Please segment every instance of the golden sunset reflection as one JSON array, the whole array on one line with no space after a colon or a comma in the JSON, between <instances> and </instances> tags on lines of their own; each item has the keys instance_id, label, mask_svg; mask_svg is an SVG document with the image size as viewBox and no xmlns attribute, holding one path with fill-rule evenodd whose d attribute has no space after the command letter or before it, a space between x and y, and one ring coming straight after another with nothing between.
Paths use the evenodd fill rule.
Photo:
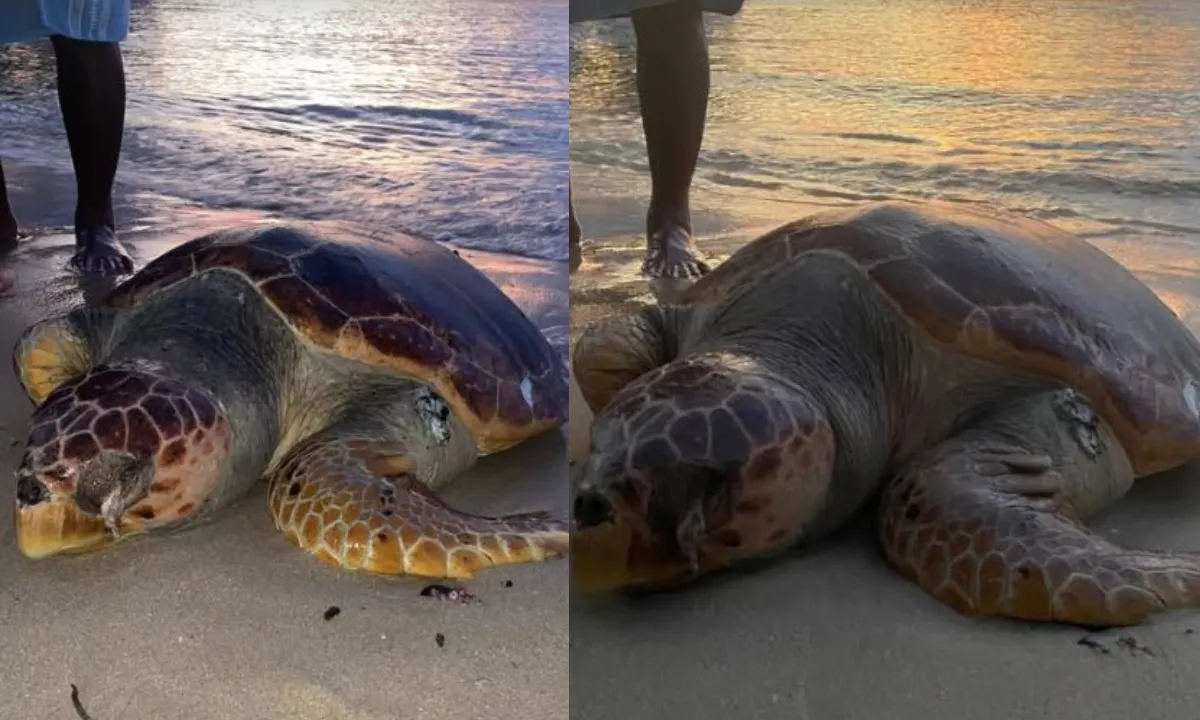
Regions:
<instances>
[{"instance_id":1,"label":"golden sunset reflection","mask_svg":"<svg viewBox=\"0 0 1200 720\"><path fill-rule=\"evenodd\" d=\"M930 198L997 205L1041 217L1096 238L1200 239L1200 54L1200 4L1173 0L1102 2L1043 0L751 0L737 18L709 18L712 89L705 141L692 193L703 236L726 235L731 229L782 222L817 206L890 198ZM627 21L572 27L572 153L577 203L586 222L590 196L631 210L631 220L602 219L598 232L637 233L637 208L645 203L645 163L634 80L632 31Z\"/></svg>"}]
</instances>

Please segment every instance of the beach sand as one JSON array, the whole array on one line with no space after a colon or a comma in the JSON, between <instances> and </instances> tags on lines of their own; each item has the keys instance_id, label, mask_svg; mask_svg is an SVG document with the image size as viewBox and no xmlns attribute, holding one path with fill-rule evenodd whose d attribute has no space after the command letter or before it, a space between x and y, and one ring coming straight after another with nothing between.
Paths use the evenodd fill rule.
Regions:
<instances>
[{"instance_id":1,"label":"beach sand","mask_svg":"<svg viewBox=\"0 0 1200 720\"><path fill-rule=\"evenodd\" d=\"M1200 702L1200 612L1182 611L1164 615L1141 627L1091 634L1085 629L963 617L940 605L886 566L874 540L871 518L864 517L827 542L756 572L646 599L571 597L571 719L620 718L778 718L782 720L903 719L1005 720L1025 718L1179 720L1193 717ZM590 244L580 270L571 277L571 332L573 339L586 324L653 297L636 275L642 240L635 234L642 210L592 202L576 187L577 210ZM1153 549L1200 550L1200 466L1194 465L1144 481L1111 511L1092 521L1092 526L1118 542ZM1200 329L1200 261L1186 247L1144 243L1124 245L1096 242L1145 279L1195 331ZM798 205L791 208L751 208L741 217L705 213L696 218L702 249L719 260L762 231L816 209ZM573 462L586 452L589 414L576 390L572 397L570 447Z\"/></svg>"},{"instance_id":2,"label":"beach sand","mask_svg":"<svg viewBox=\"0 0 1200 720\"><path fill-rule=\"evenodd\" d=\"M262 486L211 523L173 536L135 540L109 552L78 558L28 562L15 548L9 512L0 513L0 717L32 720L73 718L69 685L78 685L82 703L96 720L183 718L231 720L505 719L560 720L568 715L568 566L565 561L487 571L466 585L481 601L466 605L418 597L424 581L367 576L328 569L292 546L272 528ZM79 301L79 287L61 268L71 250L72 179L60 173L5 165L9 189L20 220L36 234L0 265L14 285L0 297L0 348L11 348L17 334L33 321ZM502 513L544 508L566 517L566 433L550 433L502 455L487 458L444 495L451 503L473 512ZM140 266L172 246L217 227L260 219L260 214L207 210L159 196L128 195L118 209L125 240ZM463 255L493 278L543 327L565 329L566 266L464 250ZM19 459L31 407L10 371L0 377L0 479L0 508L13 503L12 473ZM334 605L342 612L328 622L322 616Z\"/></svg>"}]
</instances>

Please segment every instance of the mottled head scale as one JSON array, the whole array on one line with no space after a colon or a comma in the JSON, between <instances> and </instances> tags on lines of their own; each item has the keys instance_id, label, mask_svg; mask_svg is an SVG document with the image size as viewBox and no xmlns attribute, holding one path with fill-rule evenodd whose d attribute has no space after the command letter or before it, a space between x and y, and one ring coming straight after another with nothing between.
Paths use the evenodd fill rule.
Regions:
<instances>
[{"instance_id":1,"label":"mottled head scale","mask_svg":"<svg viewBox=\"0 0 1200 720\"><path fill-rule=\"evenodd\" d=\"M212 490L213 472L206 471L228 450L229 438L220 410L214 400L158 373L156 368L134 366L111 367L100 365L80 379L61 386L38 408L32 419L28 445L18 470L17 511L18 538L26 555L37 556L44 552L34 545L45 542L52 549L83 550L120 536L187 519L198 510Z\"/></svg>"},{"instance_id":2,"label":"mottled head scale","mask_svg":"<svg viewBox=\"0 0 1200 720\"><path fill-rule=\"evenodd\" d=\"M597 589L610 584L661 587L688 580L708 568L726 565L731 557L751 554L799 531L789 523L807 509L781 506L776 498L783 483L832 464L832 433L825 421L812 415L802 393L770 392L752 365L702 356L664 366L628 385L596 418L592 438L593 445L573 507L576 535L573 553L579 583ZM619 558L589 557L594 553L623 555ZM793 495L795 505L805 499Z\"/></svg>"}]
</instances>

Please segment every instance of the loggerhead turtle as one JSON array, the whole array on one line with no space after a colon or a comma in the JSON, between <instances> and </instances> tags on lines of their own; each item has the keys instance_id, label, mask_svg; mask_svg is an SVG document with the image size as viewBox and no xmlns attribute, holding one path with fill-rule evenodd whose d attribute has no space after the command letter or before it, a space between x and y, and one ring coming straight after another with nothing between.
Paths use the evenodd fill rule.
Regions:
<instances>
[{"instance_id":1,"label":"loggerhead turtle","mask_svg":"<svg viewBox=\"0 0 1200 720\"><path fill-rule=\"evenodd\" d=\"M1200 454L1200 345L1173 312L1127 270L1088 243L1040 222L942 204L885 203L818 214L784 226L749 244L690 288L676 307L653 307L588 328L574 347L573 367L584 398L597 413L573 506L572 574L582 591L664 588L816 540L842 525L879 491L878 533L890 564L939 600L963 612L1102 626L1134 624L1163 609L1200 605L1200 555L1128 550L1089 532L1080 520L1121 497L1136 478L1176 467Z\"/></svg>"},{"instance_id":2,"label":"loggerhead turtle","mask_svg":"<svg viewBox=\"0 0 1200 720\"><path fill-rule=\"evenodd\" d=\"M562 557L568 548L567 525L539 512L488 519L444 506L432 492L471 466L479 455L504 450L566 421L568 395L564 363L529 319L484 275L438 244L396 234L379 240L348 229L324 236L310 227L255 226L217 232L187 243L158 258L108 295L99 308L85 308L34 325L19 338L13 361L28 396L38 405L17 477L15 523L18 546L30 558L96 549L126 536L186 526L211 516L266 476L274 525L292 542L329 564L379 573L435 577L468 577L481 567Z\"/></svg>"}]
</instances>

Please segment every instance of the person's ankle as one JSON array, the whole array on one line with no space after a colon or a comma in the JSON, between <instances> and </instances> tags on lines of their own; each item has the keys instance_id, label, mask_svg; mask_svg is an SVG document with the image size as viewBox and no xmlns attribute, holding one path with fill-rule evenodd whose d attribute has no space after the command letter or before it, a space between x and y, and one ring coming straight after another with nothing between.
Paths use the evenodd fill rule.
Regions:
<instances>
[{"instance_id":1,"label":"person's ankle","mask_svg":"<svg viewBox=\"0 0 1200 720\"><path fill-rule=\"evenodd\" d=\"M689 208L686 203L677 202L669 204L660 204L652 203L647 215L647 237L653 237L660 234L664 234L676 229L682 230L690 237L693 233Z\"/></svg>"},{"instance_id":2,"label":"person's ankle","mask_svg":"<svg viewBox=\"0 0 1200 720\"><path fill-rule=\"evenodd\" d=\"M16 218L10 208L0 208L0 245L16 242L19 235L19 225Z\"/></svg>"},{"instance_id":3,"label":"person's ankle","mask_svg":"<svg viewBox=\"0 0 1200 720\"><path fill-rule=\"evenodd\" d=\"M107 205L97 208L78 209L75 215L75 228L77 233L90 232L106 228L115 234L116 230L114 214Z\"/></svg>"},{"instance_id":4,"label":"person's ankle","mask_svg":"<svg viewBox=\"0 0 1200 720\"><path fill-rule=\"evenodd\" d=\"M106 230L114 235L117 234L112 222L104 221L97 222L93 221L77 221L75 225L75 232L77 236L89 235Z\"/></svg>"},{"instance_id":5,"label":"person's ankle","mask_svg":"<svg viewBox=\"0 0 1200 720\"><path fill-rule=\"evenodd\" d=\"M578 222L571 219L569 226L569 243L573 246L578 246L582 240L582 229Z\"/></svg>"}]
</instances>

